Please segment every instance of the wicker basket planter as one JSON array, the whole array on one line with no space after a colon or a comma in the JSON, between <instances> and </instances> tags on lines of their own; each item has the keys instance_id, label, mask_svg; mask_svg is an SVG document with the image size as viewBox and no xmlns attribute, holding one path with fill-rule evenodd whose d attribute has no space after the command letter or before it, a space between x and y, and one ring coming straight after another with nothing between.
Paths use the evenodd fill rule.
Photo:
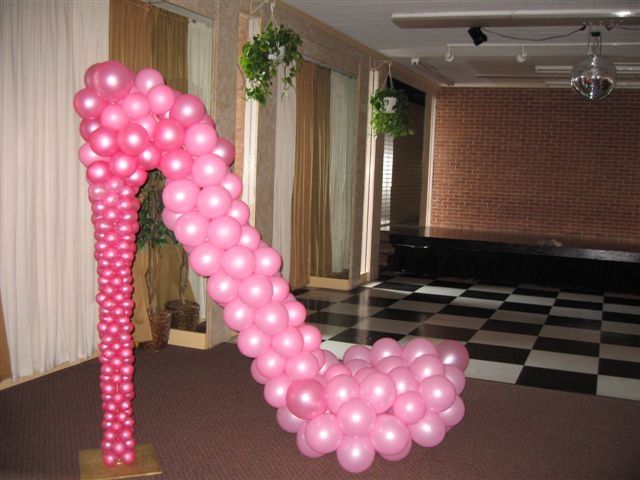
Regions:
<instances>
[{"instance_id":1,"label":"wicker basket planter","mask_svg":"<svg viewBox=\"0 0 640 480\"><path fill-rule=\"evenodd\" d=\"M150 341L141 343L142 348L149 351L157 351L165 347L168 342L171 325L171 312L164 310L165 311L160 311L154 314L149 313L149 318L152 335L152 340Z\"/></svg>"},{"instance_id":2,"label":"wicker basket planter","mask_svg":"<svg viewBox=\"0 0 640 480\"><path fill-rule=\"evenodd\" d=\"M200 308L198 303L191 301L186 301L182 302L178 300L173 300L165 303L165 309L171 313L171 328L189 331L195 331L198 324Z\"/></svg>"}]
</instances>

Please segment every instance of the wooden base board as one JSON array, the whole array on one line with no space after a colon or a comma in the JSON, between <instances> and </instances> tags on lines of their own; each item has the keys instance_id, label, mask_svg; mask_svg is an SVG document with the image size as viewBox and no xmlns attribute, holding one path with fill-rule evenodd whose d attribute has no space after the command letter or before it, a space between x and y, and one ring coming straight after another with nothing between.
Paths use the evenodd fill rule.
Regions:
<instances>
[{"instance_id":1,"label":"wooden base board","mask_svg":"<svg viewBox=\"0 0 640 480\"><path fill-rule=\"evenodd\" d=\"M337 279L324 277L320 277L310 276L308 286L318 288L323 288L340 290L347 291L351 290L353 288L351 282L345 279Z\"/></svg>"},{"instance_id":2,"label":"wooden base board","mask_svg":"<svg viewBox=\"0 0 640 480\"><path fill-rule=\"evenodd\" d=\"M130 465L123 464L112 467L105 466L102 460L102 451L99 449L83 450L79 452L80 476L81 480L98 480L135 478L161 474L161 470L155 454L155 450L151 444L144 444L135 446L136 459L134 463Z\"/></svg>"}]
</instances>

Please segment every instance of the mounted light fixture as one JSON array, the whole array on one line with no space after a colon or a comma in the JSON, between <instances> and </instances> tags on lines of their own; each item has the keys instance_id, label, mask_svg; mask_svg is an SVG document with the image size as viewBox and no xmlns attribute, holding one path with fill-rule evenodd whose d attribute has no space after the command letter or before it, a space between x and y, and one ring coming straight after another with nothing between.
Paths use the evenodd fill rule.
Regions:
<instances>
[{"instance_id":1,"label":"mounted light fixture","mask_svg":"<svg viewBox=\"0 0 640 480\"><path fill-rule=\"evenodd\" d=\"M600 32L592 32L589 43L589 55L580 62L574 66L571 72L571 85L578 93L589 100L602 99L609 95L613 90L616 84L616 70L614 64L602 56L601 49L601 39Z\"/></svg>"},{"instance_id":2,"label":"mounted light fixture","mask_svg":"<svg viewBox=\"0 0 640 480\"><path fill-rule=\"evenodd\" d=\"M526 48L523 44L521 52L516 55L516 59L518 63L523 63L527 61L528 57L526 50Z\"/></svg>"},{"instance_id":3,"label":"mounted light fixture","mask_svg":"<svg viewBox=\"0 0 640 480\"><path fill-rule=\"evenodd\" d=\"M478 46L487 41L487 37L483 32L481 28L482 27L472 27L468 29L468 33L472 40L475 46Z\"/></svg>"},{"instance_id":4,"label":"mounted light fixture","mask_svg":"<svg viewBox=\"0 0 640 480\"><path fill-rule=\"evenodd\" d=\"M444 60L450 63L451 62L455 59L455 58L454 54L453 54L450 46L447 46L447 51L444 57Z\"/></svg>"}]
</instances>

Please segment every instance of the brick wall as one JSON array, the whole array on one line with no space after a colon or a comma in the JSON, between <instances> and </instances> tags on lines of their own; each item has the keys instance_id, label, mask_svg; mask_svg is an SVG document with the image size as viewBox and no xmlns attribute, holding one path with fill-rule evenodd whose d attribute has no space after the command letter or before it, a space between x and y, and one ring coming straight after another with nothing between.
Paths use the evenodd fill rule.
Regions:
<instances>
[{"instance_id":1,"label":"brick wall","mask_svg":"<svg viewBox=\"0 0 640 480\"><path fill-rule=\"evenodd\" d=\"M589 102L568 89L518 89L446 88L438 95L435 134L431 225L498 231L516 231L555 235L576 235L636 239L640 238L640 90L618 90L605 100Z\"/></svg>"}]
</instances>

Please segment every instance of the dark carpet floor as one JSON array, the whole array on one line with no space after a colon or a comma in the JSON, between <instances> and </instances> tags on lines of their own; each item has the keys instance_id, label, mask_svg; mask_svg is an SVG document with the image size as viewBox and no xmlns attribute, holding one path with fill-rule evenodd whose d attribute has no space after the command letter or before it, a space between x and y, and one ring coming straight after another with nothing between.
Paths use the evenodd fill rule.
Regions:
<instances>
[{"instance_id":1,"label":"dark carpet floor","mask_svg":"<svg viewBox=\"0 0 640 480\"><path fill-rule=\"evenodd\" d=\"M363 474L352 476L340 468L333 454L314 460L301 456L295 445L295 436L282 431L275 422L275 411L263 401L261 388L249 375L250 361L239 354L234 344L224 344L208 351L169 347L158 353L138 352L135 377L137 397L134 403L138 444L150 443L155 447L164 479L318 479L359 478L394 479L640 479L640 402L629 401L469 379L463 397L468 413L460 425L451 430L442 444L432 450L415 446L409 456L400 462L390 463L378 457L371 468ZM98 381L99 362L94 360L0 392L0 479L79 479L78 450L98 448L101 438Z\"/></svg>"}]
</instances>

